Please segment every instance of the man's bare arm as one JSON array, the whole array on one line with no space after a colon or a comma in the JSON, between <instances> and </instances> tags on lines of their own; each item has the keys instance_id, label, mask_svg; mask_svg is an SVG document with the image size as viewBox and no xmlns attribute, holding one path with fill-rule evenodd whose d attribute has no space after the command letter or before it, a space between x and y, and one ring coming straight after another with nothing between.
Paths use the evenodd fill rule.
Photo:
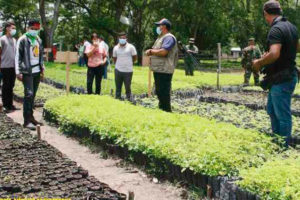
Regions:
<instances>
[{"instance_id":1,"label":"man's bare arm","mask_svg":"<svg viewBox=\"0 0 300 200\"><path fill-rule=\"evenodd\" d=\"M255 71L260 71L263 66L271 64L275 62L280 56L281 49L282 45L280 44L275 44L271 45L269 52L268 52L261 58L253 61L253 67Z\"/></svg>"},{"instance_id":2,"label":"man's bare arm","mask_svg":"<svg viewBox=\"0 0 300 200\"><path fill-rule=\"evenodd\" d=\"M134 64L137 60L137 55L133 56L132 55L133 62Z\"/></svg>"}]
</instances>

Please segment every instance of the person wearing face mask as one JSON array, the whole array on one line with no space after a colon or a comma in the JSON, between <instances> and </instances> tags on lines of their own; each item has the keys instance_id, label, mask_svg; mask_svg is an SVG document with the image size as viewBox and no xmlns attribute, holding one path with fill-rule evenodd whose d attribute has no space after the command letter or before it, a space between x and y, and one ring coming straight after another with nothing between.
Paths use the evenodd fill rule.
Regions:
<instances>
[{"instance_id":1,"label":"person wearing face mask","mask_svg":"<svg viewBox=\"0 0 300 200\"><path fill-rule=\"evenodd\" d=\"M16 28L14 22L6 22L4 26L4 36L0 38L1 47L0 51L1 59L1 72L3 76L2 97L2 101L5 113L6 112L11 112L17 110L17 109L13 104L13 89L15 84L16 76L14 68L15 64L15 57L16 41L13 37L15 36L16 32Z\"/></svg>"},{"instance_id":2,"label":"person wearing face mask","mask_svg":"<svg viewBox=\"0 0 300 200\"><path fill-rule=\"evenodd\" d=\"M123 83L124 83L126 92L126 96L127 100L131 100L131 84L133 73L133 65L135 61L136 63L137 57L137 52L135 47L127 41L127 36L125 32L123 32L119 34L119 43L114 47L113 52L113 59L116 66L115 69L115 75L116 93L116 97L117 99L121 99L121 95Z\"/></svg>"},{"instance_id":3,"label":"person wearing face mask","mask_svg":"<svg viewBox=\"0 0 300 200\"><path fill-rule=\"evenodd\" d=\"M260 71L266 75L261 83L262 88L269 91L267 106L267 111L270 117L272 132L282 137L285 141L285 147L288 147L292 132L292 123L291 104L292 96L298 81L298 74L296 66L296 53L300 51L300 47L298 31L296 26L289 22L286 18L282 16L282 11L280 3L278 1L270 0L264 4L263 11L265 20L271 26L267 39L268 51L259 59L255 59L253 62L253 68L256 72Z\"/></svg>"},{"instance_id":4,"label":"person wearing face mask","mask_svg":"<svg viewBox=\"0 0 300 200\"><path fill-rule=\"evenodd\" d=\"M100 41L97 34L95 32L92 36L92 45L88 46L85 52L88 57L88 61L87 80L87 88L88 94L92 94L93 92L93 83L95 78L96 89L95 94L101 94L101 86L102 78L104 74L104 69L106 61L107 63L106 53L105 49L100 45Z\"/></svg>"},{"instance_id":5,"label":"person wearing face mask","mask_svg":"<svg viewBox=\"0 0 300 200\"><path fill-rule=\"evenodd\" d=\"M28 24L28 29L26 33L18 39L16 48L15 67L16 74L19 81L22 81L24 88L24 99L23 106L24 128L27 128L31 130L35 130L37 125L42 125L42 123L36 121L33 114L34 102L35 97L39 86L40 81L44 76L44 70L43 49L42 42L38 35L40 28L40 22L37 20L30 20Z\"/></svg>"},{"instance_id":6,"label":"person wearing face mask","mask_svg":"<svg viewBox=\"0 0 300 200\"><path fill-rule=\"evenodd\" d=\"M255 86L259 86L259 73L252 70L252 61L255 59L259 59L261 56L261 52L258 46L255 45L255 39L253 38L249 38L247 47L243 49L243 55L241 63L242 63L242 66L245 71L244 78L244 82L243 86L249 86L251 76L252 72L254 77Z\"/></svg>"},{"instance_id":7,"label":"person wearing face mask","mask_svg":"<svg viewBox=\"0 0 300 200\"><path fill-rule=\"evenodd\" d=\"M195 56L197 55L199 51L197 46L195 44L195 40L194 38L190 38L189 43L190 44L186 45L187 53L186 51L184 59L185 67L185 72L186 76L194 76L194 64L191 56Z\"/></svg>"},{"instance_id":8,"label":"person wearing face mask","mask_svg":"<svg viewBox=\"0 0 300 200\"><path fill-rule=\"evenodd\" d=\"M146 51L146 55L150 56L150 63L151 61L150 67L154 74L156 93L158 97L159 101L159 108L167 112L172 112L171 107L171 83L174 72L178 62L178 50L177 41L176 37L169 32L171 28L171 24L169 20L164 18L160 21L155 23L157 27L156 31L158 35L158 38L154 44L153 48Z\"/></svg>"}]
</instances>

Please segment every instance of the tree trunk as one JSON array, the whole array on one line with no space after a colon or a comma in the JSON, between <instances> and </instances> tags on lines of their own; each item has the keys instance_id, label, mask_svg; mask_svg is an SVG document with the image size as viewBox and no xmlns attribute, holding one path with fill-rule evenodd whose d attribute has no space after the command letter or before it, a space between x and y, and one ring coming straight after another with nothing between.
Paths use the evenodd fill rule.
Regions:
<instances>
[{"instance_id":1,"label":"tree trunk","mask_svg":"<svg viewBox=\"0 0 300 200\"><path fill-rule=\"evenodd\" d=\"M58 23L59 12L59 8L61 3L61 0L56 0L55 3L54 10L51 27L48 26L47 18L46 17L45 4L45 0L39 0L39 8L40 16L42 21L42 25L44 29L45 33L45 40L46 48L51 48L53 44L53 39L54 33L57 27Z\"/></svg>"},{"instance_id":2,"label":"tree trunk","mask_svg":"<svg viewBox=\"0 0 300 200\"><path fill-rule=\"evenodd\" d=\"M115 11L116 9L115 16L115 29L113 30L117 31L121 31L119 29L120 25L119 27L120 23L120 18L122 14L122 13L124 10L126 2L126 0L116 0L115 3ZM114 39L117 43L118 37L117 35L114 35Z\"/></svg>"}]
</instances>

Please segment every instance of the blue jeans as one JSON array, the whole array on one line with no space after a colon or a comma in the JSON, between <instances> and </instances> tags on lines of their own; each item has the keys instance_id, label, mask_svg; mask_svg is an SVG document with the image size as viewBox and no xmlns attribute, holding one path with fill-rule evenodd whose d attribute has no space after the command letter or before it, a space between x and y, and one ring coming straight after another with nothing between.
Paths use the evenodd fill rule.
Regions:
<instances>
[{"instance_id":1,"label":"blue jeans","mask_svg":"<svg viewBox=\"0 0 300 200\"><path fill-rule=\"evenodd\" d=\"M103 78L106 79L107 79L107 70L109 62L107 61L104 66L104 71Z\"/></svg>"},{"instance_id":2,"label":"blue jeans","mask_svg":"<svg viewBox=\"0 0 300 200\"><path fill-rule=\"evenodd\" d=\"M292 95L295 89L298 79L297 75L295 75L292 81L286 82L281 84L273 85L269 91L267 107L267 111L269 115L271 120L271 124L273 133L283 137L285 139L285 143L286 147L288 147L292 132L292 124L291 103Z\"/></svg>"},{"instance_id":3,"label":"blue jeans","mask_svg":"<svg viewBox=\"0 0 300 200\"><path fill-rule=\"evenodd\" d=\"M80 67L85 65L85 62L84 57L79 57L78 65L80 66Z\"/></svg>"}]
</instances>

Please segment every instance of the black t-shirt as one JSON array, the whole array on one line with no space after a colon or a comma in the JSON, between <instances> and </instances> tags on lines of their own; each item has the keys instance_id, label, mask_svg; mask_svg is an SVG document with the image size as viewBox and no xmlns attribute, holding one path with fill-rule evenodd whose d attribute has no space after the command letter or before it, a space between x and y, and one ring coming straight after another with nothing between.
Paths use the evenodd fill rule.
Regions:
<instances>
[{"instance_id":1,"label":"black t-shirt","mask_svg":"<svg viewBox=\"0 0 300 200\"><path fill-rule=\"evenodd\" d=\"M283 17L279 17L274 20L274 21L268 35L268 47L270 48L271 45L276 44L280 44L282 45L279 59L275 62L274 63L267 66L267 71L271 74L275 74L286 69L290 68L290 69L295 67L296 66L296 62L295 62L297 51L298 37L298 33L297 28Z\"/></svg>"}]
</instances>

